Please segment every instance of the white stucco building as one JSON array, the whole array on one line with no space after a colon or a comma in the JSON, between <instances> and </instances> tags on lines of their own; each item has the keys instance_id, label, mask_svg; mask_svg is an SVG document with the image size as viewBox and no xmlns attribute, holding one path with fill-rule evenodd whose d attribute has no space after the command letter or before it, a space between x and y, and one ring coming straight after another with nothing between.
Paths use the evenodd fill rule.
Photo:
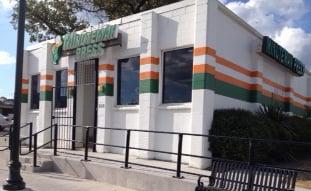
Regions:
<instances>
[{"instance_id":1,"label":"white stucco building","mask_svg":"<svg viewBox=\"0 0 311 191\"><path fill-rule=\"evenodd\" d=\"M285 110L300 115L308 114L311 106L311 77L309 71L304 72L302 64L290 54L254 29L216 0L187 0L108 22L102 25L79 32L80 37L64 36L63 41L63 54L57 63L57 45L54 40L40 43L29 47L25 50L23 80L22 123L34 122L34 132L45 128L58 121L60 128L60 138L71 139L75 133L75 139L83 141L84 135L81 129L68 126L73 124L125 129L135 129L182 132L208 134L212 122L214 110L224 108L242 108L255 111L259 104L276 104ZM132 132L131 146L172 152L177 152L178 136ZM208 149L208 139L185 136L183 144L183 153L210 156ZM99 130L90 134L95 142L108 144L125 145L125 132L106 130ZM156 153L131 150L131 155L162 160L176 160L176 156ZM194 167L205 168L208 162L198 158L184 157L183 161ZM97 152L124 153L123 149L97 146ZM39 141L43 143L51 139L50 131L39 136ZM67 141L66 146L71 147L71 143ZM103 33L98 32L102 27Z\"/></svg>"}]
</instances>

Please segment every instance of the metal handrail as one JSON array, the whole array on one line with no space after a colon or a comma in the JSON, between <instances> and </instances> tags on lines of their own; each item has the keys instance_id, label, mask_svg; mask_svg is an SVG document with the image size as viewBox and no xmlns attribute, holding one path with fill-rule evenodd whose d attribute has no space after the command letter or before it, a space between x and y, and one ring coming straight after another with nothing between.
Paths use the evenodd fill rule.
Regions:
<instances>
[{"instance_id":1,"label":"metal handrail","mask_svg":"<svg viewBox=\"0 0 311 191\"><path fill-rule=\"evenodd\" d=\"M33 123L31 122L29 123L28 123L21 127L22 128L27 127L25 126L29 126L29 130L28 132L29 136L31 136L33 132ZM32 145L33 141L32 139L33 138L29 139L29 141L28 148L30 152L32 149ZM24 141L28 139L24 137L22 138L20 138L20 147L21 149L22 147L22 141ZM22 155L22 151L20 148L20 154Z\"/></svg>"},{"instance_id":2,"label":"metal handrail","mask_svg":"<svg viewBox=\"0 0 311 191\"><path fill-rule=\"evenodd\" d=\"M124 129L118 128L98 127L89 126L71 125L60 125L63 127L72 127L83 128L86 132L86 140L82 141L68 139L64 139L58 138L58 123L48 127L33 134L26 138L34 137L34 149L29 152L28 154L32 152L34 153L33 163L35 167L37 163L37 150L53 142L54 155L56 156L58 152L58 148L57 141L66 141L74 143L83 143L85 147L84 154L82 155L85 161L89 161L89 158L96 158L106 160L112 160L87 155L89 154L89 145L95 145L113 147L118 148L125 149L125 156L124 161L114 161L123 163L123 168L130 168L129 164L130 165L136 165L152 167L144 164L139 164L130 162L129 157L130 150L136 150L166 154L177 155L176 169L166 169L161 167L157 167L153 166L152 168L156 168L176 172L175 178L182 178L182 173L195 175L206 176L206 175L199 174L188 172L183 171L181 167L182 157L184 156L205 159L213 159L229 161L236 162L242 162L236 160L224 159L213 157L203 156L184 153L182 152L183 144L183 136L198 136L207 138L211 138L232 139L239 140L248 141L249 151L248 150L249 158L247 163L253 163L253 142L260 141L275 143L275 142L280 143L306 145L311 145L311 143L309 142L286 141L282 140L269 140L252 138L238 137L223 136L213 135L207 135L188 133L184 133L161 131L153 131L134 129ZM171 152L160 150L140 148L138 147L131 147L130 142L131 132L157 133L161 134L165 134L178 135L178 152ZM126 131L126 142L125 146L91 142L88 135L90 130L95 128L116 131ZM39 147L37 145L37 135L54 127L54 138ZM263 165L270 167L292 170L307 173L311 173L311 170L308 170L296 168L286 168L274 165L275 166L264 164L255 163L259 166Z\"/></svg>"},{"instance_id":3,"label":"metal handrail","mask_svg":"<svg viewBox=\"0 0 311 191\"><path fill-rule=\"evenodd\" d=\"M1 137L5 137L11 134L10 133L9 131L8 133L1 135L0 136Z\"/></svg>"},{"instance_id":4,"label":"metal handrail","mask_svg":"<svg viewBox=\"0 0 311 191\"><path fill-rule=\"evenodd\" d=\"M0 135L0 137L4 137L10 135L10 132L12 127L10 126L9 132L5 133L7 134ZM26 123L26 124L20 127L20 129L21 129L33 123Z\"/></svg>"},{"instance_id":5,"label":"metal handrail","mask_svg":"<svg viewBox=\"0 0 311 191\"><path fill-rule=\"evenodd\" d=\"M1 137L5 137L9 136L12 130L12 126L10 126L9 130L10 131L5 134L1 135L0 136ZM21 126L20 125L20 129L25 128L23 127L31 126L32 128L32 123L30 122L25 124ZM10 143L9 145L5 147L5 148L0 150L0 151L4 151L9 149L10 147ZM10 142L10 139L9 140Z\"/></svg>"},{"instance_id":6,"label":"metal handrail","mask_svg":"<svg viewBox=\"0 0 311 191\"><path fill-rule=\"evenodd\" d=\"M182 178L181 173L187 173L181 170L181 162L182 156L186 156L190 157L206 159L212 159L210 160L216 159L229 161L236 162L241 162L236 160L224 159L213 157L204 156L188 154L182 152L182 145L184 136L197 136L209 138L234 139L244 141L248 141L249 151L249 158L247 163L253 163L253 142L262 142L281 143L292 144L307 145L311 145L311 142L302 142L292 141L260 139L256 138L235 137L225 136L211 135L207 135L191 133L183 133L163 131L154 131L134 129L124 129L118 128L98 127L90 126L72 125L60 125L63 127L74 127L83 128L86 132L86 138L84 142L85 147L84 156L84 161L89 161L89 158L95 158L93 157L89 157L88 154L89 145L98 145L118 148L125 149L125 158L123 162L124 164L123 168L130 168L128 164L135 164L130 162L129 161L129 154L130 150L137 150L153 152L167 154L177 155L177 161L176 174L175 178ZM179 136L178 143L178 152L171 152L133 147L130 146L130 140L131 132L140 132L151 133L166 134L177 135ZM126 144L125 146L100 143L90 142L88 135L90 129L95 129L93 128L100 129L116 131L126 131ZM300 168L293 169L281 167L277 167L277 168L287 169L292 170L296 170L300 172L304 172L311 173L311 170L299 169ZM74 143L78 142L81 143L81 141L72 140L68 139L57 139L60 141L68 141ZM256 165L262 165L272 167L276 167L271 165L257 163Z\"/></svg>"},{"instance_id":7,"label":"metal handrail","mask_svg":"<svg viewBox=\"0 0 311 191\"><path fill-rule=\"evenodd\" d=\"M58 127L58 125L56 124L52 124L54 125L49 126L46 128L39 131L35 133L31 133L28 137L24 137L23 140L30 139L31 141L33 137L34 141L34 145L32 150L31 146L29 150L27 153L21 153L20 151L20 155L27 155L31 153L33 153L33 166L36 167L37 167L37 153L38 149L40 149L53 142L54 142L54 151L58 150L57 149L57 137L58 131L57 133ZM38 140L37 142L38 134L39 134L45 131L53 128L54 127L55 132L54 139L47 142L40 146L37 145ZM56 152L54 152L54 155L56 155Z\"/></svg>"},{"instance_id":8,"label":"metal handrail","mask_svg":"<svg viewBox=\"0 0 311 191\"><path fill-rule=\"evenodd\" d=\"M130 129L115 128L105 127L98 127L91 126L71 125L62 125L60 126L67 127L77 127L86 129L87 128L91 128L107 130L125 131L129 130L132 132L142 132L149 133L166 134L177 135L182 134L185 136L196 136L210 138L216 138L231 139L235 139L243 141L252 140L252 141L261 142L280 143L295 144L300 145L298 144L305 145L311 145L311 142L292 141L282 140L262 139L258 138L244 137L228 136L218 135L211 135L192 133L183 133L171 131L154 131L150 130Z\"/></svg>"},{"instance_id":9,"label":"metal handrail","mask_svg":"<svg viewBox=\"0 0 311 191\"><path fill-rule=\"evenodd\" d=\"M20 129L21 129L28 126L34 124L31 122L29 122L25 124L20 127Z\"/></svg>"}]
</instances>

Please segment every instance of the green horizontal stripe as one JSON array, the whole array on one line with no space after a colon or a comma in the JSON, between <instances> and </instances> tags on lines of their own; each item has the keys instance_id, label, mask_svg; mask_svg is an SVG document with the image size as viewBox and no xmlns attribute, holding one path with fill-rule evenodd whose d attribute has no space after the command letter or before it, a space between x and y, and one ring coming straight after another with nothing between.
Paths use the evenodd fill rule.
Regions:
<instances>
[{"instance_id":1,"label":"green horizontal stripe","mask_svg":"<svg viewBox=\"0 0 311 191\"><path fill-rule=\"evenodd\" d=\"M22 94L21 97L21 102L24 103L28 103L28 94Z\"/></svg>"},{"instance_id":2,"label":"green horizontal stripe","mask_svg":"<svg viewBox=\"0 0 311 191\"><path fill-rule=\"evenodd\" d=\"M274 105L278 107L281 107L284 111L289 112L293 112L294 114L301 115L306 115L310 113L310 110L306 110L298 107L288 102L282 102L274 99L274 98L263 95L260 91L254 90L248 90L225 82L220 80L214 79L216 78L212 75L207 73L197 73L193 75L192 89L207 89L214 90L215 94L224 96L252 103L258 103L268 105Z\"/></svg>"},{"instance_id":3,"label":"green horizontal stripe","mask_svg":"<svg viewBox=\"0 0 311 191\"><path fill-rule=\"evenodd\" d=\"M40 92L40 101L52 101L53 96L53 92L51 91L46 91L44 92Z\"/></svg>"},{"instance_id":4,"label":"green horizontal stripe","mask_svg":"<svg viewBox=\"0 0 311 191\"><path fill-rule=\"evenodd\" d=\"M159 80L152 79L149 79L145 80L140 80L140 85L139 90L140 94L145 93L158 93L159 91Z\"/></svg>"},{"instance_id":5,"label":"green horizontal stripe","mask_svg":"<svg viewBox=\"0 0 311 191\"><path fill-rule=\"evenodd\" d=\"M107 84L109 83L101 85L100 84L98 91L99 89L98 93L98 96L113 96L113 84Z\"/></svg>"},{"instance_id":6,"label":"green horizontal stripe","mask_svg":"<svg viewBox=\"0 0 311 191\"><path fill-rule=\"evenodd\" d=\"M207 89L214 90L215 86L215 77L212 75L208 73L197 73L193 74L192 88L195 89Z\"/></svg>"},{"instance_id":7,"label":"green horizontal stripe","mask_svg":"<svg viewBox=\"0 0 311 191\"><path fill-rule=\"evenodd\" d=\"M257 102L258 96L259 96L257 91L253 90L247 90L243 88L229 84L227 83L216 79L215 82L215 93L219 95L228 96L232 98L254 103Z\"/></svg>"}]
</instances>

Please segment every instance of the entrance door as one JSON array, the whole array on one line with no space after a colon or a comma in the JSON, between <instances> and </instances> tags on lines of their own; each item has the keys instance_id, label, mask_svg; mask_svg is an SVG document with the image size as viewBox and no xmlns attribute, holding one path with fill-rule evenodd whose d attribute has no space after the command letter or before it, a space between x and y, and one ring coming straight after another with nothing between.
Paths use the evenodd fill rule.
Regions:
<instances>
[{"instance_id":1,"label":"entrance door","mask_svg":"<svg viewBox=\"0 0 311 191\"><path fill-rule=\"evenodd\" d=\"M65 149L75 149L75 142L69 140L75 140L74 133L75 129L74 124L75 126L75 103L76 105L75 98L75 93L76 89L75 86L67 86L67 80L65 84L56 85L53 89L53 93L51 117L51 125L58 124L58 147ZM61 75L68 75L66 71ZM50 135L53 136L53 130ZM68 76L63 77L67 79ZM52 136L51 139L52 141Z\"/></svg>"},{"instance_id":2,"label":"entrance door","mask_svg":"<svg viewBox=\"0 0 311 191\"><path fill-rule=\"evenodd\" d=\"M98 67L98 59L94 59L86 61L77 62L75 66L76 102L76 126L86 126L97 127L97 89ZM76 139L84 142L86 134L84 129L80 128L76 128ZM89 143L93 142L96 143L96 128L91 128L89 132ZM95 152L95 145L93 145L93 149Z\"/></svg>"}]
</instances>

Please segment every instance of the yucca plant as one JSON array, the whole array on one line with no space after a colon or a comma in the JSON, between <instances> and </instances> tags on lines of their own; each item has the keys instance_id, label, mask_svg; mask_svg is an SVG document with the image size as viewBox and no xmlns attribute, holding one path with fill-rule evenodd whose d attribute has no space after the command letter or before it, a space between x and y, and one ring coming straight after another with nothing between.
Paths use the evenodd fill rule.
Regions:
<instances>
[{"instance_id":1,"label":"yucca plant","mask_svg":"<svg viewBox=\"0 0 311 191\"><path fill-rule=\"evenodd\" d=\"M280 122L284 120L287 116L281 107L272 105L262 105L260 106L259 107L257 112L256 112L259 117L264 118L268 118L275 121Z\"/></svg>"}]
</instances>

